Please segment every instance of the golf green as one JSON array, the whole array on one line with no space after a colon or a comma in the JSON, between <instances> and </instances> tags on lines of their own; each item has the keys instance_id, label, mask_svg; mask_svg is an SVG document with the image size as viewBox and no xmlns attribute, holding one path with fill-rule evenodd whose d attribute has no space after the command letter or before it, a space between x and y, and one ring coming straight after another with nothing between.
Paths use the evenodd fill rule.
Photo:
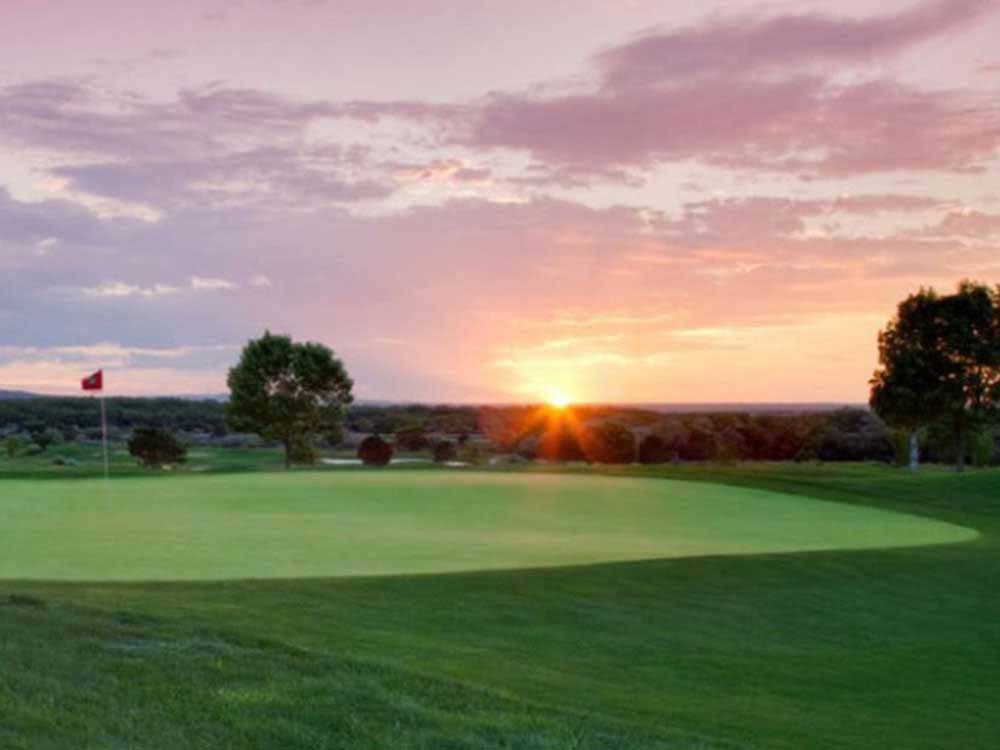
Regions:
<instances>
[{"instance_id":1,"label":"golf green","mask_svg":"<svg viewBox=\"0 0 1000 750\"><path fill-rule=\"evenodd\" d=\"M682 481L566 475L427 471L329 471L321 472L73 481L5 481L0 484L0 578L70 580L180 580L375 575L554 566L655 558L905 546L966 541L978 535L973 530L920 517L752 489Z\"/></svg>"}]
</instances>

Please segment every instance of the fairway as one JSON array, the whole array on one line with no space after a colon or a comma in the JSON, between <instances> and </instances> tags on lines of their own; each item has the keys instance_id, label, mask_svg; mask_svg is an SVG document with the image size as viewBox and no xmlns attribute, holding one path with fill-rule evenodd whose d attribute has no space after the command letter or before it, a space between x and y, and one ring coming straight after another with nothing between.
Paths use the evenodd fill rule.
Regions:
<instances>
[{"instance_id":1,"label":"fairway","mask_svg":"<svg viewBox=\"0 0 1000 750\"><path fill-rule=\"evenodd\" d=\"M194 580L406 574L574 565L613 561L838 549L861 549L959 542L975 538L974 530L910 515L752 489L680 481L543 474L405 471L379 472L343 471L115 480L4 482L0 499L0 578L66 580Z\"/></svg>"}]
</instances>

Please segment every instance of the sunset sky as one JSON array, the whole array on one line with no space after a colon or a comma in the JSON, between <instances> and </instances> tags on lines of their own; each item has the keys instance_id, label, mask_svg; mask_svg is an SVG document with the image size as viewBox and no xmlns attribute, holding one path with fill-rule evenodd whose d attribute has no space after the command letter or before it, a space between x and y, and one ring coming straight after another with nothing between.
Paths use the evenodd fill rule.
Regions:
<instances>
[{"instance_id":1,"label":"sunset sky","mask_svg":"<svg viewBox=\"0 0 1000 750\"><path fill-rule=\"evenodd\" d=\"M0 14L0 388L76 393L81 376L104 366L111 394L217 393L245 341L267 329L329 344L346 363L360 398L451 402L538 400L557 390L584 401L864 401L876 356L876 334L901 298L923 285L951 288L961 277L1000 282L1000 1L880 2L849 0L776 3L570 0L484 2L373 0L85 0L3 0Z\"/></svg>"}]
</instances>

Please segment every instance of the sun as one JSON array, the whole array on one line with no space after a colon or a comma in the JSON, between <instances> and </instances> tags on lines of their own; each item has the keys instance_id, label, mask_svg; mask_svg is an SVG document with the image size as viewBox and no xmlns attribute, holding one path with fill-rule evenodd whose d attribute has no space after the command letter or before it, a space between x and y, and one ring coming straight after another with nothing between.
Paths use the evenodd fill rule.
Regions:
<instances>
[{"instance_id":1,"label":"sun","mask_svg":"<svg viewBox=\"0 0 1000 750\"><path fill-rule=\"evenodd\" d=\"M546 401L550 407L557 409L563 409L569 406L572 402L570 397L563 391L557 388L553 388L548 391Z\"/></svg>"}]
</instances>

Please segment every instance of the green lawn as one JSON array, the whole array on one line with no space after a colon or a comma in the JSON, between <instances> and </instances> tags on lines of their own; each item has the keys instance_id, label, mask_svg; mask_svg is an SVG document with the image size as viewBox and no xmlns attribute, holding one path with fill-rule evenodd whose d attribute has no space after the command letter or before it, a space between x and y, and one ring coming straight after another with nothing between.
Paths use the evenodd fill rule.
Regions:
<instances>
[{"instance_id":1,"label":"green lawn","mask_svg":"<svg viewBox=\"0 0 1000 750\"><path fill-rule=\"evenodd\" d=\"M380 491L412 476L412 503L437 501L438 524L476 527L524 505L539 526L531 532L568 542L577 563L601 550L587 547L612 518L623 538L687 537L673 525L708 515L713 544L736 543L732 529L745 528L744 549L716 547L715 552L750 551L756 543L789 549L787 531L821 526L829 547L859 547L858 536L890 545L910 533L909 544L975 529L979 537L953 544L691 557L524 570L500 570L435 575L143 583L0 581L0 748L761 748L989 748L1000 746L1000 471L926 471L918 477L882 466L732 465L618 469L632 479L602 479L579 469L568 483L548 472L498 473L496 483L458 472L333 472L177 477L123 481L137 496L88 502L98 518L128 502L161 515L172 497L203 518L190 488L205 487L202 499L238 532L245 523L282 531L280 499L267 487L292 486L287 503L312 507L311 525L328 527L338 514L332 489L340 483L413 517L402 497ZM74 535L45 520L101 483L1 481L0 486L0 558L44 559ZM9 531L16 507L17 526L49 529L30 546ZM577 539L573 532L594 511L605 518ZM476 540L448 534L446 543L476 552ZM780 533L746 521L763 516L766 523L792 519ZM503 564L528 551L506 539ZM463 502L438 488L466 482ZM559 524L584 493L574 524ZM246 487L222 501L225 487ZM248 521L247 505L266 518ZM508 531L525 522L503 517Z\"/></svg>"},{"instance_id":2,"label":"green lawn","mask_svg":"<svg viewBox=\"0 0 1000 750\"><path fill-rule=\"evenodd\" d=\"M17 481L2 485L4 524L0 529L0 578L68 580L192 580L405 574L541 567L646 559L850 548L860 549L967 541L977 535L971 530L925 518L765 491L712 484L614 477L511 473L400 471L342 471L212 476L47 482Z\"/></svg>"}]
</instances>

